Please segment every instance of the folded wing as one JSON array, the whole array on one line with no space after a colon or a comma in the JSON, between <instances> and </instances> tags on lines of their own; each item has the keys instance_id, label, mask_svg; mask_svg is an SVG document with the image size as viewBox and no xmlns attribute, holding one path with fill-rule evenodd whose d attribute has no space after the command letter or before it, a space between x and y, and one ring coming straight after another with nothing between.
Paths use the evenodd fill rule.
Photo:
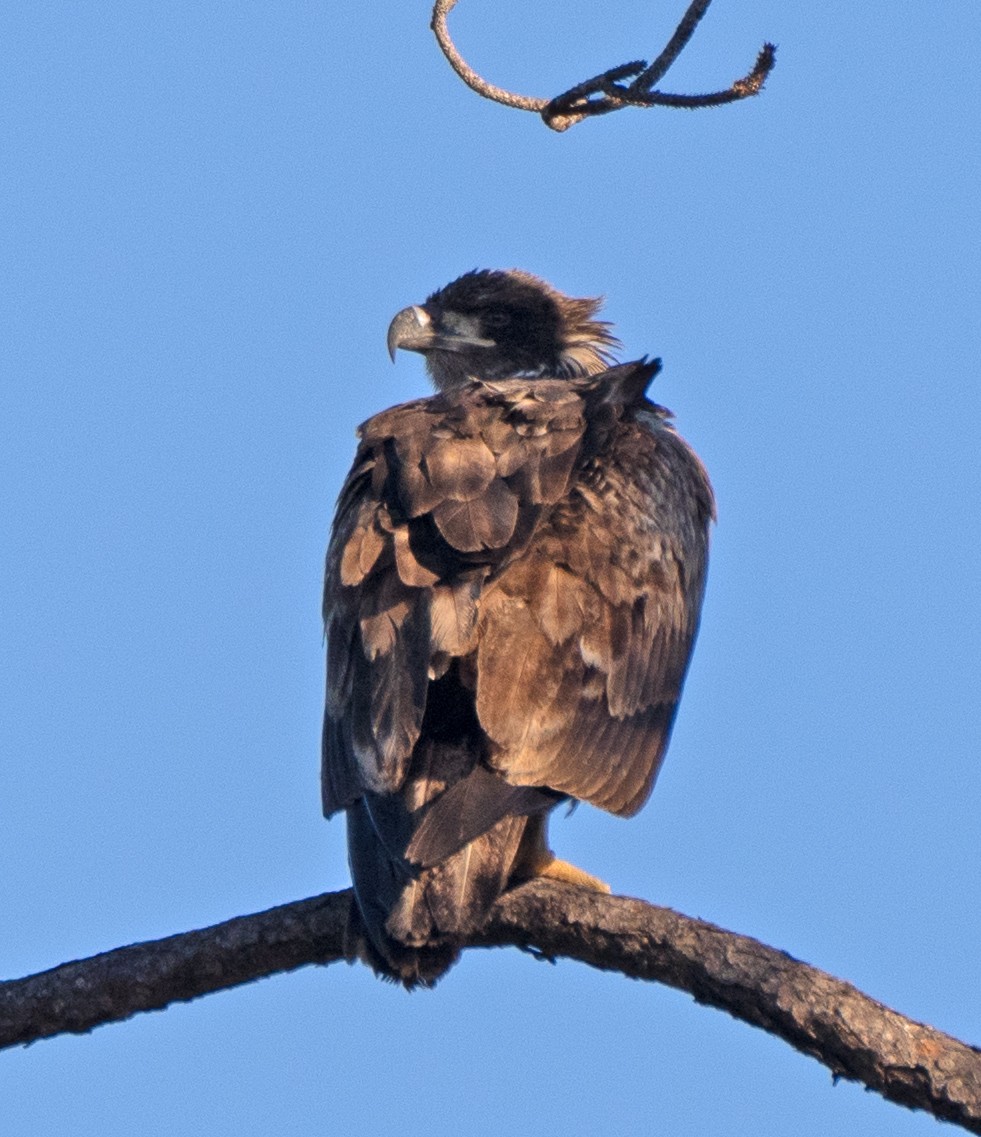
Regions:
<instances>
[{"instance_id":1,"label":"folded wing","mask_svg":"<svg viewBox=\"0 0 981 1137\"><path fill-rule=\"evenodd\" d=\"M404 786L424 719L430 686L451 668L471 693L487 746L481 762L511 786L543 786L627 816L644 804L663 757L697 627L704 582L712 492L698 459L642 393L657 365L638 362L575 381L476 383L387 411L364 424L356 461L341 493L327 560L324 611L328 641L328 683L324 741L324 806L329 815L367 793L397 793ZM437 812L452 806L452 794L433 804L431 830L446 829Z\"/></svg>"}]
</instances>

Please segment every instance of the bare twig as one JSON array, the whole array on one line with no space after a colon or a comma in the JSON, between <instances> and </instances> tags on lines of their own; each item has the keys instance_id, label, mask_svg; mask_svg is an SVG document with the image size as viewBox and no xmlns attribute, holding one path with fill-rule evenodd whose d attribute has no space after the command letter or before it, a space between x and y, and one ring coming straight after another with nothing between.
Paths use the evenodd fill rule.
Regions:
<instances>
[{"instance_id":1,"label":"bare twig","mask_svg":"<svg viewBox=\"0 0 981 1137\"><path fill-rule=\"evenodd\" d=\"M635 82L632 86L639 91L652 89L663 77L671 67L691 38L698 24L709 7L711 0L693 0L668 43L657 58Z\"/></svg>"},{"instance_id":2,"label":"bare twig","mask_svg":"<svg viewBox=\"0 0 981 1137\"><path fill-rule=\"evenodd\" d=\"M693 997L773 1034L825 1064L835 1076L859 1081L888 1099L981 1133L981 1052L934 1029L901 1016L850 985L755 940L643 902L538 879L505 895L494 908L488 925L471 946L520 946L552 958L563 956L638 979L655 980L691 993ZM351 920L352 893L348 891L316 897L185 934L123 948L0 985L0 1049L65 1032L84 1033L93 1027L312 963L324 964L354 957L357 941Z\"/></svg>"},{"instance_id":3,"label":"bare twig","mask_svg":"<svg viewBox=\"0 0 981 1137\"><path fill-rule=\"evenodd\" d=\"M431 27L444 54L459 77L476 92L487 98L513 108L542 112L549 100L515 94L489 83L470 68L457 50L449 34L447 23L448 13L456 6L457 0L435 0L431 22Z\"/></svg>"},{"instance_id":4,"label":"bare twig","mask_svg":"<svg viewBox=\"0 0 981 1137\"><path fill-rule=\"evenodd\" d=\"M561 121L570 116L579 119L608 113L626 106L646 107L659 106L692 109L723 105L757 95L775 64L775 46L768 43L763 46L751 71L724 90L707 93L690 95L664 92L639 86L653 66L642 73L627 88L610 81L615 78L615 69L587 81L558 96L541 112L544 119L551 124L552 119Z\"/></svg>"},{"instance_id":5,"label":"bare twig","mask_svg":"<svg viewBox=\"0 0 981 1137\"><path fill-rule=\"evenodd\" d=\"M726 104L758 94L775 64L775 45L765 43L751 71L724 90L698 95L676 94L658 91L655 87L671 67L691 38L699 22L709 7L711 0L693 0L668 43L651 65L641 61L619 65L578 84L551 100L513 93L489 83L469 66L458 51L449 33L446 19L458 0L435 0L431 25L442 51L459 77L480 95L507 106L540 114L546 124L556 131L563 131L585 118L608 113L626 106L644 107L663 106L693 109Z\"/></svg>"}]
</instances>

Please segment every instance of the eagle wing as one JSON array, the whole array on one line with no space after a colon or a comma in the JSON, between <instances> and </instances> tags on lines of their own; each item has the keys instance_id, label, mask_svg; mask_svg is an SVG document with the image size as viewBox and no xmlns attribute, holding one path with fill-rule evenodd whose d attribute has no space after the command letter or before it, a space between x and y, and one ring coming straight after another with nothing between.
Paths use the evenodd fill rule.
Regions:
<instances>
[{"instance_id":1,"label":"eagle wing","mask_svg":"<svg viewBox=\"0 0 981 1137\"><path fill-rule=\"evenodd\" d=\"M710 487L700 463L684 442L660 419L649 426L638 420L619 423L614 445L586 465L571 493L551 512L525 556L505 568L483 599L477 658L477 712L493 744L490 762L512 784L545 785L624 817L634 814L648 798L666 749L698 625L706 571L708 523L714 513Z\"/></svg>"},{"instance_id":2,"label":"eagle wing","mask_svg":"<svg viewBox=\"0 0 981 1137\"><path fill-rule=\"evenodd\" d=\"M428 687L457 659L461 680L472 688L478 720L487 740L486 763L510 785L547 787L627 816L645 801L663 757L695 634L705 575L708 523L714 511L709 483L695 455L642 394L657 365L636 362L581 380L478 383L386 411L365 423L355 464L342 490L327 558L324 607L329 651L322 790L327 814L348 806L365 793L395 793L403 786L425 714ZM443 795L430 809L431 829L440 830L439 809Z\"/></svg>"},{"instance_id":3,"label":"eagle wing","mask_svg":"<svg viewBox=\"0 0 981 1137\"><path fill-rule=\"evenodd\" d=\"M326 563L324 609L328 654L323 773L324 808L328 815L351 804L366 791L392 794L402 788L425 713L428 684L442 675L453 660L471 656L477 644L479 603L489 580L528 545L544 513L567 493L586 435L585 402L571 385L565 381L510 382L471 384L455 391L401 405L372 418L360 428L361 441L355 462L340 494Z\"/></svg>"}]
</instances>

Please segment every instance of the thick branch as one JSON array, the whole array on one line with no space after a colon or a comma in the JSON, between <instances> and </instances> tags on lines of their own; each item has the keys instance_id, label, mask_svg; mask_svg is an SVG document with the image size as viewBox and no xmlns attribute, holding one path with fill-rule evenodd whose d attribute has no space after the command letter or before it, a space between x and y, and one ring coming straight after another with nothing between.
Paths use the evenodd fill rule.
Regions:
<instances>
[{"instance_id":1,"label":"thick branch","mask_svg":"<svg viewBox=\"0 0 981 1137\"><path fill-rule=\"evenodd\" d=\"M552 958L563 956L632 977L666 983L771 1033L824 1063L837 1076L859 1081L888 1099L981 1133L981 1051L894 1012L844 982L757 941L641 901L604 895L540 879L508 894L496 904L487 927L471 946L518 946ZM324 964L354 957L357 938L350 935L352 895L347 891L312 898L182 935L123 948L0 985L0 1049L64 1032L83 1033L96 1026L312 963Z\"/></svg>"},{"instance_id":2,"label":"thick branch","mask_svg":"<svg viewBox=\"0 0 981 1137\"><path fill-rule=\"evenodd\" d=\"M86 1033L98 1025L125 1020L140 1012L162 1009L173 1002L184 1001L313 963L327 964L346 957L346 939L353 893L345 891L297 902L202 929L112 950L21 979L0 983L0 1049L63 1033Z\"/></svg>"},{"instance_id":3,"label":"thick branch","mask_svg":"<svg viewBox=\"0 0 981 1137\"><path fill-rule=\"evenodd\" d=\"M769 43L764 44L751 71L724 90L694 95L661 92L655 88L688 43L712 0L692 0L669 42L650 65L643 61L619 65L580 83L551 100L518 94L489 83L466 63L450 36L446 18L459 0L435 0L431 26L441 49L458 76L478 94L509 107L539 113L546 124L556 131L563 131L585 118L607 113L628 106L642 107L665 106L692 109L726 104L758 94L775 63L775 47ZM624 87L623 81L629 78L631 82Z\"/></svg>"},{"instance_id":4,"label":"thick branch","mask_svg":"<svg viewBox=\"0 0 981 1137\"><path fill-rule=\"evenodd\" d=\"M835 1077L858 1081L896 1103L923 1110L981 1134L981 1051L895 1012L845 982L755 940L641 901L538 882L507 895L498 905L481 941L489 945L510 944L534 948L547 957L564 956L638 979L655 980L688 992L699 1002L712 1005L770 1033L827 1065Z\"/></svg>"}]
</instances>

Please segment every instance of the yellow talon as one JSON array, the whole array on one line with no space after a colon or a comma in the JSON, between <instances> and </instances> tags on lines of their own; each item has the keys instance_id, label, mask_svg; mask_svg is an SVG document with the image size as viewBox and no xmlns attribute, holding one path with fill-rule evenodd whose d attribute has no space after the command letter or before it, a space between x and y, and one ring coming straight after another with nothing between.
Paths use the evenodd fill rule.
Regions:
<instances>
[{"instance_id":1,"label":"yellow talon","mask_svg":"<svg viewBox=\"0 0 981 1137\"><path fill-rule=\"evenodd\" d=\"M535 852L522 867L529 877L543 877L576 885L607 894L611 892L610 885L570 863L556 858L548 849L535 850Z\"/></svg>"}]
</instances>

